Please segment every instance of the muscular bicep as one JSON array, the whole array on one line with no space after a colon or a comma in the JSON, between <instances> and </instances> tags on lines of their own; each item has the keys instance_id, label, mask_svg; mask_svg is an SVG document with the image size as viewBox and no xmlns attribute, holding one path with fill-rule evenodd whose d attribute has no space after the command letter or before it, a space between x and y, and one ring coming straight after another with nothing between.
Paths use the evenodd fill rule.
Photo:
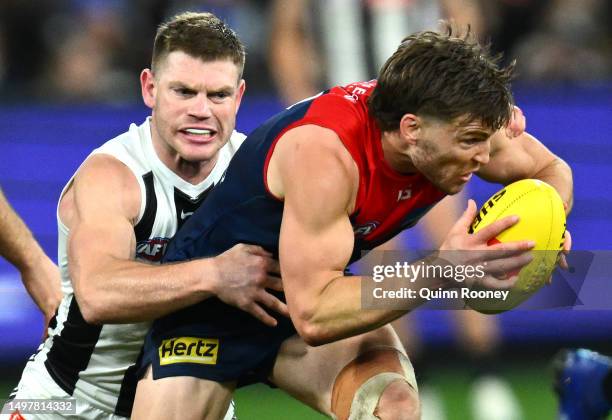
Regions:
<instances>
[{"instance_id":1,"label":"muscular bicep","mask_svg":"<svg viewBox=\"0 0 612 420\"><path fill-rule=\"evenodd\" d=\"M295 203L291 197L286 201L281 230L280 249L281 269L284 287L290 305L296 300L306 299L310 300L316 298L323 290L328 282L335 278L343 275L343 271L349 261L353 247L353 231L347 215L339 213L333 214L328 209L313 217L307 214L310 206L312 211L316 211L314 206Z\"/></svg>"},{"instance_id":2,"label":"muscular bicep","mask_svg":"<svg viewBox=\"0 0 612 420\"><path fill-rule=\"evenodd\" d=\"M333 131L316 127L313 134L308 128L295 132L296 137L288 139L281 156L279 171L284 191L284 210L280 236L280 260L284 286L290 311L294 314L305 312L333 279L342 276L353 249L354 236L349 217L355 195L357 171L354 163Z\"/></svg>"},{"instance_id":3,"label":"muscular bicep","mask_svg":"<svg viewBox=\"0 0 612 420\"><path fill-rule=\"evenodd\" d=\"M487 181L507 184L520 179L531 178L537 174L544 168L552 163L557 157L534 137L527 133L525 133L513 139L507 137L498 131L491 140L491 155L488 164L482 167L478 173L479 176Z\"/></svg>"},{"instance_id":4,"label":"muscular bicep","mask_svg":"<svg viewBox=\"0 0 612 420\"><path fill-rule=\"evenodd\" d=\"M76 291L84 284L92 281L115 261L132 259L135 251L135 240L132 221L137 217L140 204L139 186L134 176L124 165L112 157L104 155L98 155L90 158L79 171L69 192L62 200L69 200L69 218L65 222L70 230L68 240L68 256L70 272Z\"/></svg>"}]
</instances>

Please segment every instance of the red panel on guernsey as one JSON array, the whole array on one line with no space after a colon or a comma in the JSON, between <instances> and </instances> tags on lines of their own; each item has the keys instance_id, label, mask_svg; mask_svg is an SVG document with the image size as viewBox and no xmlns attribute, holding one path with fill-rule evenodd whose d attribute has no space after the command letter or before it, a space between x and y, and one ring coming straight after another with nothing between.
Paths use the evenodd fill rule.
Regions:
<instances>
[{"instance_id":1,"label":"red panel on guernsey","mask_svg":"<svg viewBox=\"0 0 612 420\"><path fill-rule=\"evenodd\" d=\"M419 173L409 175L401 174L390 167L384 159L381 140L381 133L375 121L369 114L367 108L367 100L376 84L375 80L368 82L355 83L342 87L335 87L328 92L314 99L303 119L291 125L291 128L307 124L313 124L328 128L336 132L358 166L360 177L360 183L356 206L353 216L355 235L368 242L372 242L398 232L407 215L429 206L444 197L445 193L433 186L424 176Z\"/></svg>"}]
</instances>

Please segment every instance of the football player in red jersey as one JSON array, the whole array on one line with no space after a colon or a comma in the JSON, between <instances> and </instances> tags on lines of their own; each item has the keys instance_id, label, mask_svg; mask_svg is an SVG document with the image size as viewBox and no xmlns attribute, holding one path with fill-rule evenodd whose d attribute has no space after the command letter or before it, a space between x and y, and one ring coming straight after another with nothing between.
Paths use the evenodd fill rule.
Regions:
<instances>
[{"instance_id":1,"label":"football player in red jersey","mask_svg":"<svg viewBox=\"0 0 612 420\"><path fill-rule=\"evenodd\" d=\"M222 409L214 413L206 402L192 399L207 382L220 382L226 386L226 402L239 381L256 373L256 380L267 380L319 411L339 419L410 419L419 417L418 391L412 368L389 322L421 304L423 299L406 299L404 309L363 310L361 284L369 278L344 275L344 269L363 250L371 249L412 225L445 195L459 193L474 173L489 181L506 184L521 178L539 178L554 186L570 209L572 198L571 168L526 132L511 140L505 132L512 115L511 68L501 68L471 36L459 36L449 33L422 32L406 38L381 70L378 80L336 87L295 105L266 122L251 134L230 164L226 176L176 236L165 257L170 262L220 252L239 238L278 252L291 325L280 322L274 329L243 319L228 306L210 302L156 321L145 343L144 364L151 366L139 384L133 418L165 418L179 413L197 418L219 418ZM516 216L499 220L473 236L466 233L477 211L473 200L442 243L441 251L471 251L471 264L488 262L488 274L477 284L502 290L511 287L514 280L495 278L495 274L520 268L530 261L530 240L487 246L488 240L517 222ZM210 341L222 336L213 359L194 354L187 358L168 347L175 340L182 343L194 337ZM420 277L405 285L413 290L454 288L458 284L452 279ZM249 357L238 351L247 346Z\"/></svg>"}]
</instances>

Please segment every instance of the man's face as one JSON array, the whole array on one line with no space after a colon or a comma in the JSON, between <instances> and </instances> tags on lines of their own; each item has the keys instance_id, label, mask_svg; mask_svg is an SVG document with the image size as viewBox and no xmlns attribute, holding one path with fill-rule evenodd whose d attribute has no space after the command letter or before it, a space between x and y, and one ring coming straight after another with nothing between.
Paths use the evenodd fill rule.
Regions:
<instances>
[{"instance_id":1,"label":"man's face","mask_svg":"<svg viewBox=\"0 0 612 420\"><path fill-rule=\"evenodd\" d=\"M448 194L455 194L461 191L473 174L489 161L491 129L485 128L478 121L462 122L461 118L449 123L428 117L423 117L416 144L411 151L411 159L414 166L438 188Z\"/></svg>"},{"instance_id":2,"label":"man's face","mask_svg":"<svg viewBox=\"0 0 612 420\"><path fill-rule=\"evenodd\" d=\"M173 51L161 62L154 75L148 70L144 70L141 76L144 103L152 109L152 135L154 143L162 161L185 161L194 163L215 160L218 152L229 139L235 127L236 116L244 90L244 81L239 79L239 68L230 60L218 60L206 62L180 51Z\"/></svg>"}]
</instances>

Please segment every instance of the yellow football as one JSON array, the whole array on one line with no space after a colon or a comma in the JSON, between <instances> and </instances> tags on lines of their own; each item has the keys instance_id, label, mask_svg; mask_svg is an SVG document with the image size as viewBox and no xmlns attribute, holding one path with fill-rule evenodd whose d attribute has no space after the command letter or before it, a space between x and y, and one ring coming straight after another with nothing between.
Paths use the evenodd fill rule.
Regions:
<instances>
[{"instance_id":1,"label":"yellow football","mask_svg":"<svg viewBox=\"0 0 612 420\"><path fill-rule=\"evenodd\" d=\"M470 229L470 233L475 233L495 221L508 216L515 215L519 216L519 222L489 241L490 246L495 243L528 240L534 241L533 260L518 272L519 278L505 300L497 299L475 299L465 300L468 306L482 313L497 313L514 308L528 298L543 286L551 276L556 264L558 255L563 246L566 221L564 207L561 197L553 187L543 181L532 179L525 179L513 183L503 188L486 201L475 218Z\"/></svg>"}]
</instances>

